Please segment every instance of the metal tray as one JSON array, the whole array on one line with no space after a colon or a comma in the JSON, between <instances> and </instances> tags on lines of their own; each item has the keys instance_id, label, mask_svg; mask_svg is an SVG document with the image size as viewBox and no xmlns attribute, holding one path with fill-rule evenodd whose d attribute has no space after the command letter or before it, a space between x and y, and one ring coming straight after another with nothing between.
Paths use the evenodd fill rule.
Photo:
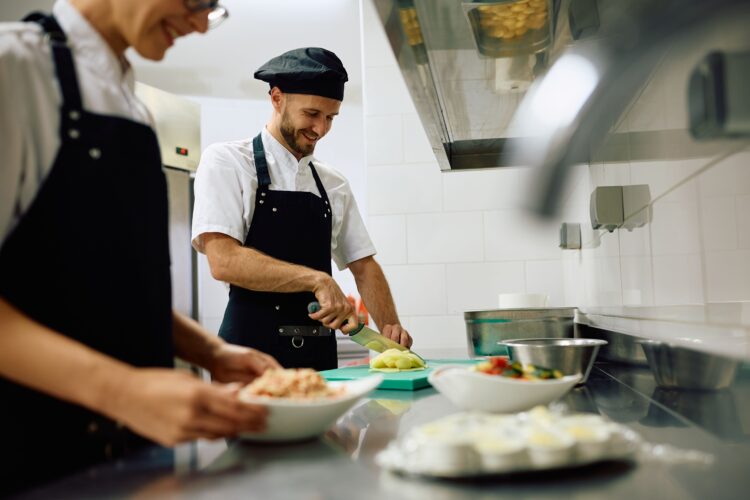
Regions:
<instances>
[{"instance_id":1,"label":"metal tray","mask_svg":"<svg viewBox=\"0 0 750 500\"><path fill-rule=\"evenodd\" d=\"M551 17L553 12L551 0L498 0L488 1L462 2L462 6L472 31L477 48L480 54L493 58L508 57L538 53L548 48L552 40L552 28Z\"/></svg>"}]
</instances>

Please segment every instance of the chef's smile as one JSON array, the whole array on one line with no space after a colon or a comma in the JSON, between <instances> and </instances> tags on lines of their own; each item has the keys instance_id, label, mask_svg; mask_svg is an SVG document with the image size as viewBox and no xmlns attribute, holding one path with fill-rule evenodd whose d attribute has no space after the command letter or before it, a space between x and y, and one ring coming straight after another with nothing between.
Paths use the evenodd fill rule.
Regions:
<instances>
[{"instance_id":1,"label":"chef's smile","mask_svg":"<svg viewBox=\"0 0 750 500\"><path fill-rule=\"evenodd\" d=\"M303 131L300 131L300 134L304 137L310 142L314 144L315 143L316 143L319 138L320 137L316 134L311 134L307 132Z\"/></svg>"},{"instance_id":2,"label":"chef's smile","mask_svg":"<svg viewBox=\"0 0 750 500\"><path fill-rule=\"evenodd\" d=\"M163 30L169 46L173 45L175 39L181 36L181 35L177 29L165 22L163 22L162 25Z\"/></svg>"}]
</instances>

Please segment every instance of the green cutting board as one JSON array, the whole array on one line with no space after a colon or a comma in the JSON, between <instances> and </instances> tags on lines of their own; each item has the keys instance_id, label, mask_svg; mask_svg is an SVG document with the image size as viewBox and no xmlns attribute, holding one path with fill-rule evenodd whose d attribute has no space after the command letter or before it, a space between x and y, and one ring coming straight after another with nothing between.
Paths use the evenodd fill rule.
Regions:
<instances>
[{"instance_id":1,"label":"green cutting board","mask_svg":"<svg viewBox=\"0 0 750 500\"><path fill-rule=\"evenodd\" d=\"M413 391L431 386L427 379L430 373L438 366L452 364L463 364L470 365L475 364L481 360L473 360L459 359L455 360L445 359L439 360L426 360L428 368L421 371L387 373L371 371L368 365L360 366L354 366L322 371L319 373L328 381L357 380L375 374L383 375L383 381L378 387L378 389L388 389Z\"/></svg>"}]
</instances>

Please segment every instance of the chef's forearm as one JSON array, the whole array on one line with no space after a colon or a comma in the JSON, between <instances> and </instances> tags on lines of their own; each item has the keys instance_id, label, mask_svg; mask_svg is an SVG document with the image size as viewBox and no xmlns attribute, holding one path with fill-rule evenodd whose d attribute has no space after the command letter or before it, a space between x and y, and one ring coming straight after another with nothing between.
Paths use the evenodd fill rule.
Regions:
<instances>
[{"instance_id":1,"label":"chef's forearm","mask_svg":"<svg viewBox=\"0 0 750 500\"><path fill-rule=\"evenodd\" d=\"M198 323L192 319L173 310L173 339L176 355L186 361L202 367L211 370L213 366L213 361L216 353L224 343L221 338L207 331Z\"/></svg>"},{"instance_id":2,"label":"chef's forearm","mask_svg":"<svg viewBox=\"0 0 750 500\"><path fill-rule=\"evenodd\" d=\"M372 257L366 257L348 265L354 276L357 287L366 307L379 329L383 329L385 325L391 325L400 324L400 322L389 286L381 267Z\"/></svg>"},{"instance_id":3,"label":"chef's forearm","mask_svg":"<svg viewBox=\"0 0 750 500\"><path fill-rule=\"evenodd\" d=\"M289 263L269 256L252 248L242 246L235 240L224 235L210 234L203 234L203 244L213 278L247 289L258 291L282 292L287 293L291 292L312 291L316 289L322 281L332 279L327 274L304 266Z\"/></svg>"},{"instance_id":4,"label":"chef's forearm","mask_svg":"<svg viewBox=\"0 0 750 500\"><path fill-rule=\"evenodd\" d=\"M0 375L15 382L63 400L72 402L112 417L109 400L134 368L54 331L34 321L0 297Z\"/></svg>"}]
</instances>

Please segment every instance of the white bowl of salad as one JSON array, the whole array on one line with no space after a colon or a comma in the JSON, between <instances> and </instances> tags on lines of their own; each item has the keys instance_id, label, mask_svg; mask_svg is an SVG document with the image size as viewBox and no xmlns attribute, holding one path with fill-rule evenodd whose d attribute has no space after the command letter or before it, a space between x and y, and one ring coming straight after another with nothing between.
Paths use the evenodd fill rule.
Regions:
<instances>
[{"instance_id":1,"label":"white bowl of salad","mask_svg":"<svg viewBox=\"0 0 750 500\"><path fill-rule=\"evenodd\" d=\"M447 365L436 368L430 375L428 380L436 389L458 407L465 410L482 411L498 413L509 413L527 410L535 406L548 404L565 395L580 379L580 374L563 376L558 370L512 362L503 357L492 357L470 368L465 366Z\"/></svg>"}]
</instances>

